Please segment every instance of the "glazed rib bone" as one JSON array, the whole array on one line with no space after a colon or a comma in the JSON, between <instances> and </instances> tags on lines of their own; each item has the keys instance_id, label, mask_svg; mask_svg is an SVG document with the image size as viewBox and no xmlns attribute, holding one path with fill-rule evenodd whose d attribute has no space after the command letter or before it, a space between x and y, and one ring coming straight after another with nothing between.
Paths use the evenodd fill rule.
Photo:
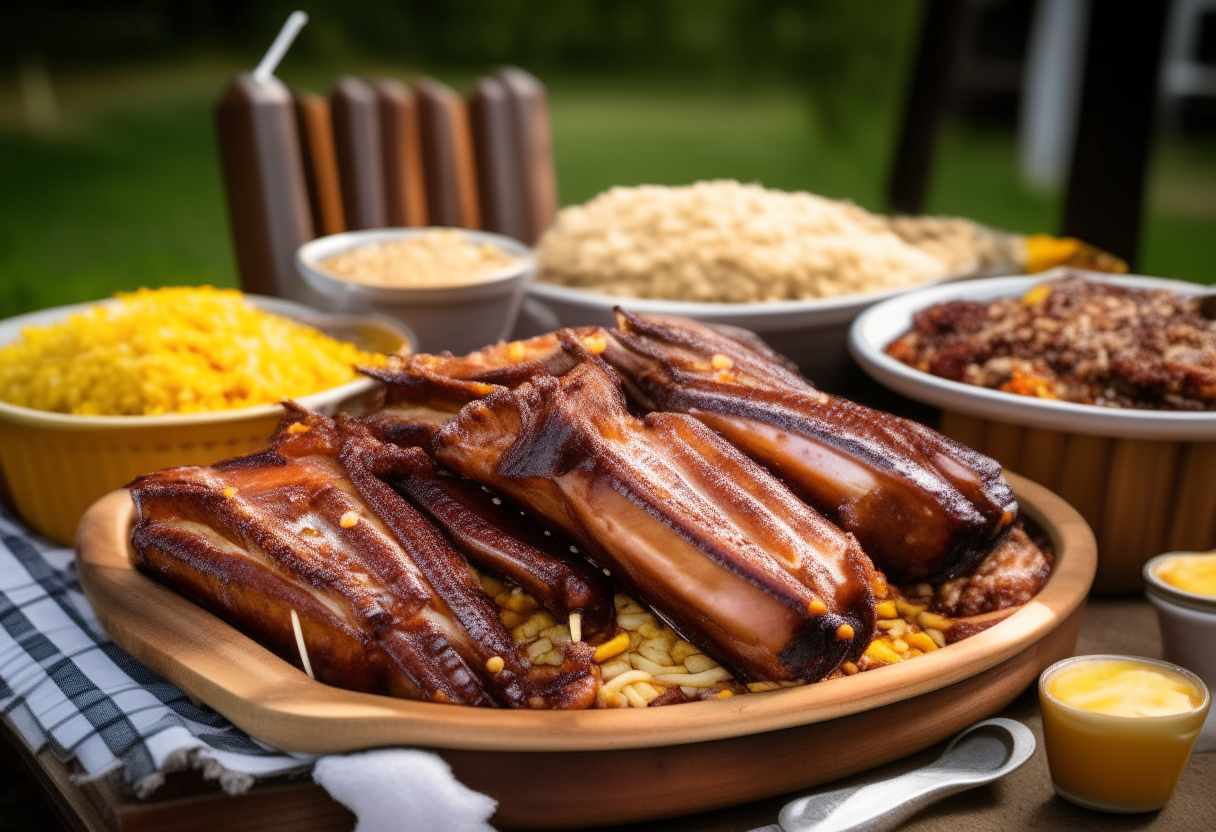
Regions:
<instances>
[{"instance_id":1,"label":"glazed rib bone","mask_svg":"<svg viewBox=\"0 0 1216 832\"><path fill-rule=\"evenodd\" d=\"M1018 514L1015 499L996 462L924 426L819 391L763 346L726 335L688 319L618 312L618 329L605 331L606 347L601 356L623 376L628 390L645 408L691 414L787 482L814 507L858 538L864 550L892 581L902 583L939 580L970 572L1002 538Z\"/></svg>"},{"instance_id":2,"label":"glazed rib bone","mask_svg":"<svg viewBox=\"0 0 1216 832\"><path fill-rule=\"evenodd\" d=\"M383 456L383 463L375 472L443 529L470 561L519 585L559 620L569 620L571 615L578 615L581 632L589 636L606 631L614 624L613 595L609 580L586 560L569 552L570 540L543 529L516 507L471 481L438 469L423 447L404 447ZM365 424L340 416L345 431L370 438L371 432Z\"/></svg>"},{"instance_id":3,"label":"glazed rib bone","mask_svg":"<svg viewBox=\"0 0 1216 832\"><path fill-rule=\"evenodd\" d=\"M689 639L746 678L773 680L817 680L864 651L875 627L874 570L856 542L794 497L783 485L695 420L678 414L652 414L640 421L629 414L615 374L602 362L589 358L561 377L539 376L513 390L502 389L468 405L435 435L435 457L447 467L515 498L578 540L589 555Z\"/></svg>"}]
</instances>

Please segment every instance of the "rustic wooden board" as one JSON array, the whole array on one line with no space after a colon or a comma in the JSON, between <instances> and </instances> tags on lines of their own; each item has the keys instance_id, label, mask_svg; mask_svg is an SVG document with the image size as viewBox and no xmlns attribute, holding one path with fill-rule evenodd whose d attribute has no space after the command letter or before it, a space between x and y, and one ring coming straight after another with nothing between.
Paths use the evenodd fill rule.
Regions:
<instances>
[{"instance_id":1,"label":"rustic wooden board","mask_svg":"<svg viewBox=\"0 0 1216 832\"><path fill-rule=\"evenodd\" d=\"M573 712L536 712L467 708L408 701L342 690L315 682L209 613L132 568L128 540L133 508L125 491L114 492L96 504L82 521L78 539L78 570L97 617L118 644L191 695L207 703L255 737L284 749L328 753L390 745L426 746L440 751L463 781L501 801L495 822L503 826L558 827L599 825L670 816L735 804L833 780L925 748L1008 704L1051 662L1071 654L1096 563L1094 537L1081 517L1056 495L1022 478L1009 475L1025 513L1042 526L1056 544L1057 562L1051 579L1032 603L989 631L917 659L864 674L804 687L655 709ZM603 771L628 773L630 800L605 783Z\"/></svg>"},{"instance_id":2,"label":"rustic wooden board","mask_svg":"<svg viewBox=\"0 0 1216 832\"><path fill-rule=\"evenodd\" d=\"M1179 475L1174 491L1175 506L1167 542L1164 548L1168 550L1198 551L1216 546L1216 442L1186 444L1180 454Z\"/></svg>"}]
</instances>

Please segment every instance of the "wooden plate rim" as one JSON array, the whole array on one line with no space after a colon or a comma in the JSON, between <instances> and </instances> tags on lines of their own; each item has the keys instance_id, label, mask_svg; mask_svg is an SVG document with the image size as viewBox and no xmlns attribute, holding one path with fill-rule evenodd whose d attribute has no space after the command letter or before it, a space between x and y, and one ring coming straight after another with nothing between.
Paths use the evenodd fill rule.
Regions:
<instances>
[{"instance_id":1,"label":"wooden plate rim","mask_svg":"<svg viewBox=\"0 0 1216 832\"><path fill-rule=\"evenodd\" d=\"M332 753L399 744L486 751L584 751L682 745L779 730L855 714L946 687L995 666L1029 648L1053 630L1083 603L1097 567L1095 536L1080 515L1060 497L1025 478L1006 472L1025 514L1039 524L1054 542L1057 560L1051 576L1036 598L1007 620L976 636L915 660L854 676L802 687L665 708L562 712L485 709L417 702L335 688L313 680L214 615L134 569L130 559L129 533L134 509L127 491L114 491L91 506L77 530L77 563L81 582L99 620L115 642L190 695L206 703L253 736L281 749L314 753Z\"/></svg>"}]
</instances>

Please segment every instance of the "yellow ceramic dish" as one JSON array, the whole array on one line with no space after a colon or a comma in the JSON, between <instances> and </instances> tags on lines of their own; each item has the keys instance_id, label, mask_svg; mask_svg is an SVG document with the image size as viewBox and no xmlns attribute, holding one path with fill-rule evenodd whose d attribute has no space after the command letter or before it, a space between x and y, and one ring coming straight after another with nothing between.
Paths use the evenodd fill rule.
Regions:
<instances>
[{"instance_id":1,"label":"yellow ceramic dish","mask_svg":"<svg viewBox=\"0 0 1216 832\"><path fill-rule=\"evenodd\" d=\"M0 494L34 530L57 543L72 544L79 519L92 502L142 473L178 465L203 465L261 449L277 425L283 408L276 404L204 413L149 416L81 416L40 411L0 402ZM257 307L307 323L344 340L362 341L365 348L386 352L413 348L413 338L395 326L367 316L326 316L302 305L279 299L249 296ZM334 412L340 404L370 393L375 382L361 378L335 388L299 398L300 404L324 412ZM32 313L0 322L0 345L17 338L22 327L55 323L94 304L79 304Z\"/></svg>"}]
</instances>

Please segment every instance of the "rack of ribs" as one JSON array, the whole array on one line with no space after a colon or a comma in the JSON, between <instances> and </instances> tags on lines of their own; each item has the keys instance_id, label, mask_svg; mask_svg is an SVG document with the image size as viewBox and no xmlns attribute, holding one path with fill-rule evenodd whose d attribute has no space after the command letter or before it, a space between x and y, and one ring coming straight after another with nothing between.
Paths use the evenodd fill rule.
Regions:
<instances>
[{"instance_id":1,"label":"rack of ribs","mask_svg":"<svg viewBox=\"0 0 1216 832\"><path fill-rule=\"evenodd\" d=\"M618 312L618 328L604 331L606 345L601 356L621 374L629 391L646 409L685 413L697 418L782 479L819 511L857 538L874 563L895 583L943 580L970 572L1000 541L1017 518L1017 504L997 462L925 426L820 391L749 333L720 331L684 318Z\"/></svg>"},{"instance_id":2,"label":"rack of ribs","mask_svg":"<svg viewBox=\"0 0 1216 832\"><path fill-rule=\"evenodd\" d=\"M376 474L400 464L401 448L379 442L369 434L291 405L268 450L211 466L169 469L137 478L130 486L138 517L132 536L136 565L224 617L284 659L311 670L319 680L344 688L457 704L539 708L583 708L591 706L600 682L589 644L569 643L561 666L534 666L508 633L467 562L443 531Z\"/></svg>"},{"instance_id":3,"label":"rack of ribs","mask_svg":"<svg viewBox=\"0 0 1216 832\"><path fill-rule=\"evenodd\" d=\"M868 556L892 580L901 584L944 580L970 573L1000 542L1017 518L1017 504L997 462L925 426L819 391L790 364L751 332L730 327L711 327L685 318L619 312L617 329L586 327L488 347L465 356L414 356L401 368L367 371L387 384L388 400L398 405L442 402L447 411L435 424L445 422L460 407L502 387L513 387L539 375L561 375L585 354L598 355L618 372L631 399L645 410L691 414L791 486L808 503L858 539ZM388 410L379 418L392 422L395 416Z\"/></svg>"},{"instance_id":4,"label":"rack of ribs","mask_svg":"<svg viewBox=\"0 0 1216 832\"><path fill-rule=\"evenodd\" d=\"M596 357L586 356L563 376L538 375L512 389L502 388L466 406L434 435L434 457L445 466L512 498L577 540L586 555L691 640L746 679L815 681L861 655L875 630L875 586L883 583L852 535L840 530L798 499L774 477L694 419L674 413L651 413L640 420L629 413L616 374Z\"/></svg>"}]
</instances>

